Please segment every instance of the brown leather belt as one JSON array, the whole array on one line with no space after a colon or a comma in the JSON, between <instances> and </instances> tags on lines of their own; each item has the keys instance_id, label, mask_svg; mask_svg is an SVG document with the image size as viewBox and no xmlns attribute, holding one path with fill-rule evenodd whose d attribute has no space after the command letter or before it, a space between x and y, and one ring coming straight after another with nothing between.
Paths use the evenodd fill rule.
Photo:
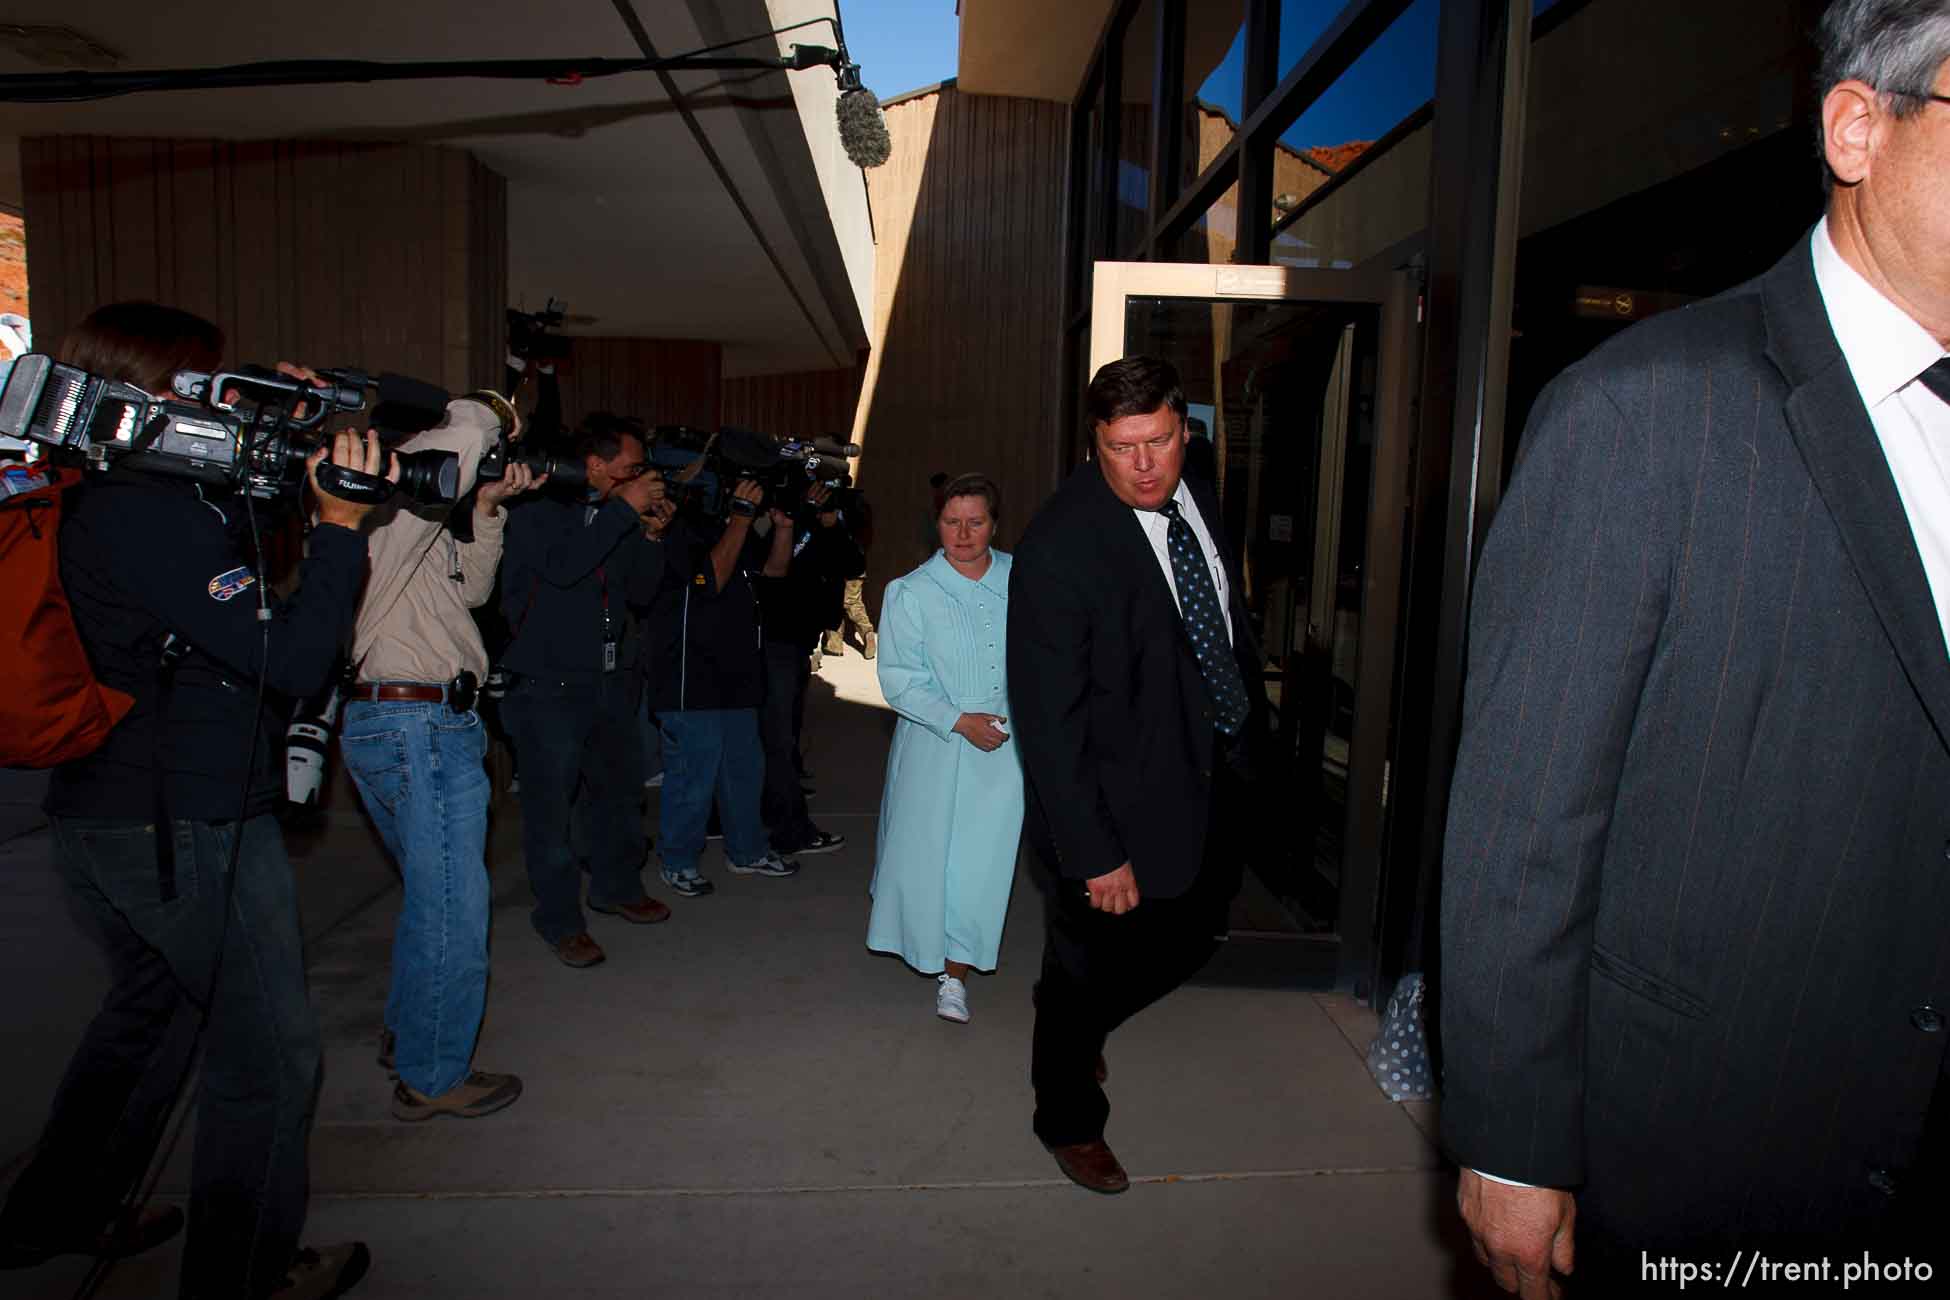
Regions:
<instances>
[{"instance_id":1,"label":"brown leather belt","mask_svg":"<svg viewBox=\"0 0 1950 1300\"><path fill-rule=\"evenodd\" d=\"M413 701L440 702L446 700L446 688L439 685L356 683L350 690L349 699L377 701Z\"/></svg>"}]
</instances>

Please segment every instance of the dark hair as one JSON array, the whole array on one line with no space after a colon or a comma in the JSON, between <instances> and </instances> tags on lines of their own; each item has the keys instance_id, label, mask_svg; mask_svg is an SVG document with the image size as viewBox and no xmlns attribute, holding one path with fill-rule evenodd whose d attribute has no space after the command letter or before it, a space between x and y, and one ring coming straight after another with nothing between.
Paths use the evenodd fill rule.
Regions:
<instances>
[{"instance_id":1,"label":"dark hair","mask_svg":"<svg viewBox=\"0 0 1950 1300\"><path fill-rule=\"evenodd\" d=\"M958 497L981 496L984 500L992 523L1000 519L1000 490L992 479L985 475L977 473L965 473L948 480L942 491L942 505L944 509L947 502Z\"/></svg>"},{"instance_id":2,"label":"dark hair","mask_svg":"<svg viewBox=\"0 0 1950 1300\"><path fill-rule=\"evenodd\" d=\"M949 476L944 472L935 472L929 479L930 487L934 489L940 489L948 482Z\"/></svg>"},{"instance_id":3,"label":"dark hair","mask_svg":"<svg viewBox=\"0 0 1950 1300\"><path fill-rule=\"evenodd\" d=\"M211 371L221 364L225 338L218 326L190 313L143 300L101 305L68 331L61 340L58 361L109 379L132 384L152 393L168 393L172 376L183 370Z\"/></svg>"},{"instance_id":4,"label":"dark hair","mask_svg":"<svg viewBox=\"0 0 1950 1300\"><path fill-rule=\"evenodd\" d=\"M575 440L575 454L584 457L593 456L605 461L613 459L622 452L624 437L634 438L647 454L648 439L641 421L601 411L587 414L582 421Z\"/></svg>"},{"instance_id":5,"label":"dark hair","mask_svg":"<svg viewBox=\"0 0 1950 1300\"><path fill-rule=\"evenodd\" d=\"M1186 416L1188 408L1178 372L1169 362L1151 356L1132 356L1107 364L1094 375L1087 393L1086 409L1093 426L1136 415L1147 415L1167 406L1182 419Z\"/></svg>"}]
</instances>

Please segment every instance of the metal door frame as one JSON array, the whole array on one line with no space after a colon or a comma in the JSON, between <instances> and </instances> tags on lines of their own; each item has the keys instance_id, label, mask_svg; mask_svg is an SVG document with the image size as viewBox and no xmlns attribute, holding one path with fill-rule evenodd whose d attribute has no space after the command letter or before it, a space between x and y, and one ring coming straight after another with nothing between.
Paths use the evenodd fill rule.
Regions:
<instances>
[{"instance_id":1,"label":"metal door frame","mask_svg":"<svg viewBox=\"0 0 1950 1300\"><path fill-rule=\"evenodd\" d=\"M1098 261L1094 269L1089 363L1091 373L1123 355L1130 298L1176 298L1209 302L1321 302L1371 305L1379 310L1373 462L1355 689L1355 715L1337 928L1340 938L1332 963L1332 985L1367 997L1375 986L1376 910L1382 880L1382 841L1394 737L1395 684L1416 396L1419 277L1410 270L1321 270L1286 267Z\"/></svg>"}]
</instances>

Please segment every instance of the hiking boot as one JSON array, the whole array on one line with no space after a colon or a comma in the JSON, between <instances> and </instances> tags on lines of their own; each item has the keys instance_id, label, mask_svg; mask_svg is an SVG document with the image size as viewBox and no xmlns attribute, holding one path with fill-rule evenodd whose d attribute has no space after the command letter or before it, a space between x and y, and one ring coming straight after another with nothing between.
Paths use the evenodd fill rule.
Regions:
<instances>
[{"instance_id":1,"label":"hiking boot","mask_svg":"<svg viewBox=\"0 0 1950 1300\"><path fill-rule=\"evenodd\" d=\"M653 924L669 920L671 913L668 906L646 894L637 900L602 907L591 902L589 910L602 914L619 916L634 924Z\"/></svg>"},{"instance_id":2,"label":"hiking boot","mask_svg":"<svg viewBox=\"0 0 1950 1300\"><path fill-rule=\"evenodd\" d=\"M604 962L606 955L600 945L585 931L567 937L550 945L556 956L564 965L578 969L590 967Z\"/></svg>"},{"instance_id":3,"label":"hiking boot","mask_svg":"<svg viewBox=\"0 0 1950 1300\"><path fill-rule=\"evenodd\" d=\"M458 1085L435 1097L424 1096L403 1082L396 1083L392 1106L393 1115L402 1121L416 1122L442 1116L465 1118L482 1117L511 1105L522 1093L521 1079L514 1075L472 1071Z\"/></svg>"},{"instance_id":4,"label":"hiking boot","mask_svg":"<svg viewBox=\"0 0 1950 1300\"><path fill-rule=\"evenodd\" d=\"M271 1293L278 1300L330 1300L348 1292L363 1278L370 1266L370 1254L364 1242L353 1242L299 1250L282 1284Z\"/></svg>"}]
</instances>

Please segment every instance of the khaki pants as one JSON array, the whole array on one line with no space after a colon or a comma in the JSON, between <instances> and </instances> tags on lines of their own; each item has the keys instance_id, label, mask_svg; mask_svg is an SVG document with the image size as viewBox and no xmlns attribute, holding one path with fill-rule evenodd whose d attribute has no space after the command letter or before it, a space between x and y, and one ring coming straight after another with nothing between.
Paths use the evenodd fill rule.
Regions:
<instances>
[{"instance_id":1,"label":"khaki pants","mask_svg":"<svg viewBox=\"0 0 1950 1300\"><path fill-rule=\"evenodd\" d=\"M863 595L863 578L854 578L845 582L843 604L846 622L850 622L856 630L858 641L864 651L874 645L875 629L865 607ZM840 628L828 630L824 635L824 646L827 654L838 655L843 651L845 622Z\"/></svg>"}]
</instances>

